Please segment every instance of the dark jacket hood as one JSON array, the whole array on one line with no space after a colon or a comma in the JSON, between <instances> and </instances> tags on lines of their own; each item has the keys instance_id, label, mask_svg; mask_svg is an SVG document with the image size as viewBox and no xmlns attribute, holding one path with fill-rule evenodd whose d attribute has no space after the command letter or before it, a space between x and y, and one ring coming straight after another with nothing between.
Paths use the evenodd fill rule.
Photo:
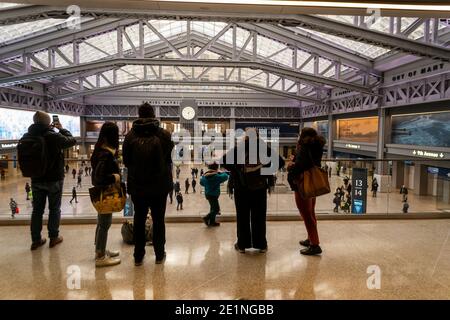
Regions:
<instances>
[{"instance_id":1,"label":"dark jacket hood","mask_svg":"<svg viewBox=\"0 0 450 320\"><path fill-rule=\"evenodd\" d=\"M137 134L139 135L144 134L155 134L157 131L159 127L159 121L153 118L139 118L133 122L132 130Z\"/></svg>"},{"instance_id":2,"label":"dark jacket hood","mask_svg":"<svg viewBox=\"0 0 450 320\"><path fill-rule=\"evenodd\" d=\"M52 131L49 126L41 124L32 124L28 129L28 133L32 135L41 135L45 133L45 132Z\"/></svg>"}]
</instances>

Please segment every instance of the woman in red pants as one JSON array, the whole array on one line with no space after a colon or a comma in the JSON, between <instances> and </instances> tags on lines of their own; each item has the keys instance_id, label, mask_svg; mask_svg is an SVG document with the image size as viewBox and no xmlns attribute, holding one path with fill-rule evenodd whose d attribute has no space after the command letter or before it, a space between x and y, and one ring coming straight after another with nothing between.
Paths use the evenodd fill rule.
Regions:
<instances>
[{"instance_id":1,"label":"woman in red pants","mask_svg":"<svg viewBox=\"0 0 450 320\"><path fill-rule=\"evenodd\" d=\"M303 128L298 141L295 161L289 168L291 176L297 177L302 173L315 165L320 167L323 153L323 148L326 142L324 138L318 135L315 129L311 128ZM305 255L316 255L322 253L319 240L315 210L316 198L309 198L303 199L297 190L295 190L295 199L297 207L304 221L308 236L306 240L300 241L300 245L307 247L299 252Z\"/></svg>"}]
</instances>

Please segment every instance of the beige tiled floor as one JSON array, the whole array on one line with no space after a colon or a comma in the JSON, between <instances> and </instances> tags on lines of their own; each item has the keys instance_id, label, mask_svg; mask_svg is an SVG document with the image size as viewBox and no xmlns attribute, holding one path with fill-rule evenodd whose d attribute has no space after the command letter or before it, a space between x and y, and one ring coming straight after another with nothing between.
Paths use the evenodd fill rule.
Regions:
<instances>
[{"instance_id":1,"label":"beige tiled floor","mask_svg":"<svg viewBox=\"0 0 450 320\"><path fill-rule=\"evenodd\" d=\"M61 245L49 250L48 245L33 252L29 251L29 228L24 226L0 227L0 299L238 299L450 299L450 220L431 220L397 221L322 221L318 223L324 254L320 257L306 257L299 254L298 240L306 237L302 222L268 222L269 251L265 254L248 253L244 255L236 252L232 247L235 240L235 223L222 223L220 228L208 229L200 223L172 223L167 225L167 259L164 265L155 265L153 251L150 246L143 266L135 268L132 257L132 247L122 244L119 225L114 225L110 231L109 247L121 249L122 265L95 270L93 258L93 247L94 225L75 226L62 226L61 232L65 239ZM381 273L381 290L371 290L367 289L367 268L372 265L380 266ZM68 266L78 266L81 271L81 288L75 291L67 288Z\"/></svg>"},{"instance_id":2,"label":"beige tiled floor","mask_svg":"<svg viewBox=\"0 0 450 320\"><path fill-rule=\"evenodd\" d=\"M9 218L10 214L9 205L9 197L14 197L18 202L21 212L21 216L29 217L32 209L31 202L25 200L24 186L27 180L18 176L8 178L6 181L0 181L0 218ZM83 188L79 189L79 204L69 204L72 187L77 184L70 174L65 180L64 193L62 205L62 215L71 217L96 216L95 210L89 201L88 189L91 185L89 177L83 177ZM180 181L184 198L184 211L176 211L176 204L168 204L167 211L167 216L201 216L208 212L209 207L204 195L200 193L201 187L197 185L197 193L193 195L191 187L189 195L184 195L184 180L190 176L190 169L183 167ZM402 204L398 189L390 193L379 193L377 198L368 197L367 214L401 214ZM268 199L268 215L289 215L298 216L292 192L271 194ZM436 198L431 196L416 196L409 192L410 213L428 213L439 212L436 205ZM318 214L331 214L334 206L332 202L333 195L329 194L319 198L316 209ZM220 199L221 208L224 215L235 215L234 201L225 193L226 189L223 185L223 192ZM333 176L331 180L332 190L343 184L342 177ZM286 177L279 174L279 181L286 183Z\"/></svg>"}]
</instances>

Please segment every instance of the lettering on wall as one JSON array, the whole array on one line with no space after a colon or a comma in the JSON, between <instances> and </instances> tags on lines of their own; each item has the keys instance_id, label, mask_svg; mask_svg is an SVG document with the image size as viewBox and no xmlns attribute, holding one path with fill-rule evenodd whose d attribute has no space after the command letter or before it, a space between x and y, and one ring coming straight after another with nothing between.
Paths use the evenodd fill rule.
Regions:
<instances>
[{"instance_id":1,"label":"lettering on wall","mask_svg":"<svg viewBox=\"0 0 450 320\"><path fill-rule=\"evenodd\" d=\"M431 65L418 68L419 69L408 71L410 72L405 72L400 74L394 75L391 77L391 81L394 82L405 80L417 77L418 76L423 75L434 72L439 71L444 69L445 65L444 63L437 63L432 65Z\"/></svg>"}]
</instances>

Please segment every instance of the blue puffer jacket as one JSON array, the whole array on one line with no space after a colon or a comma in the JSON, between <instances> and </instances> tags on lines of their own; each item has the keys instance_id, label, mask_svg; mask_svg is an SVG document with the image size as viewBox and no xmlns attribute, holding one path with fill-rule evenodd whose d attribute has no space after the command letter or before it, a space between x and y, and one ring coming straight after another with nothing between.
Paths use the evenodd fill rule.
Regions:
<instances>
[{"instance_id":1,"label":"blue puffer jacket","mask_svg":"<svg viewBox=\"0 0 450 320\"><path fill-rule=\"evenodd\" d=\"M209 170L211 171L208 171L201 177L200 181L200 185L204 187L205 187L205 195L208 196L220 196L220 184L228 180L228 174L224 172L219 172L215 170Z\"/></svg>"}]
</instances>

